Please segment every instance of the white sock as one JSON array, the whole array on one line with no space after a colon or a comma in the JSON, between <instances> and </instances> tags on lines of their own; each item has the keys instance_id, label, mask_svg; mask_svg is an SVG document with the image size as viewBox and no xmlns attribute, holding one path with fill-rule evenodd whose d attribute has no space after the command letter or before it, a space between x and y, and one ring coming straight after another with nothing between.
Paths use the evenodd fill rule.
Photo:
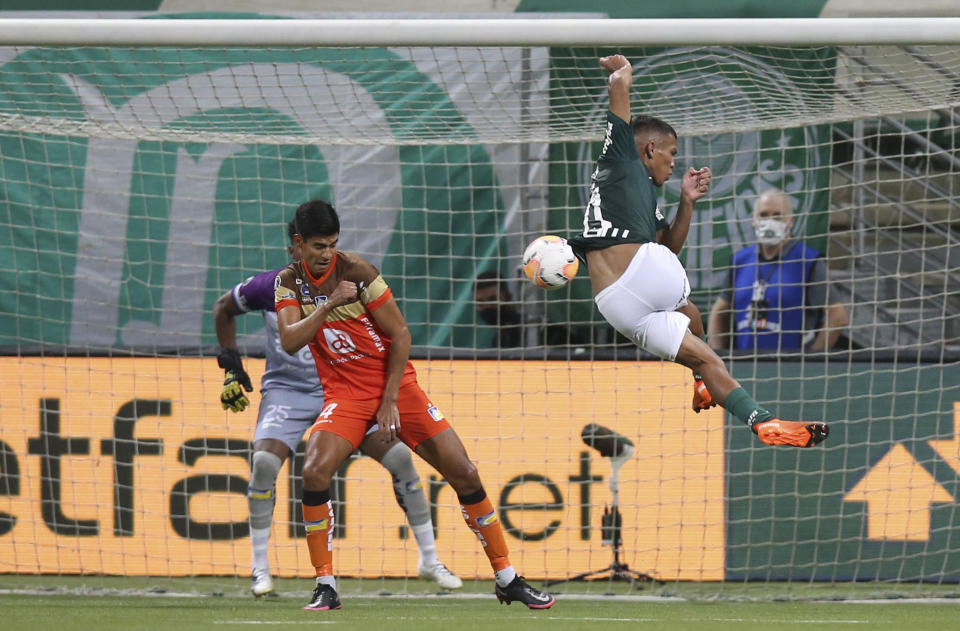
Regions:
<instances>
[{"instance_id":1,"label":"white sock","mask_svg":"<svg viewBox=\"0 0 960 631\"><path fill-rule=\"evenodd\" d=\"M418 545L419 559L419 567L428 567L433 565L439 561L436 551L432 522L428 521L426 523L414 526L410 526Z\"/></svg>"},{"instance_id":2,"label":"white sock","mask_svg":"<svg viewBox=\"0 0 960 631\"><path fill-rule=\"evenodd\" d=\"M329 585L336 591L336 581L335 577L331 576L321 576L316 578L316 582L318 585L323 584Z\"/></svg>"},{"instance_id":3,"label":"white sock","mask_svg":"<svg viewBox=\"0 0 960 631\"><path fill-rule=\"evenodd\" d=\"M503 569L495 572L496 578L496 583L501 587L506 587L513 581L517 574L514 568L510 565Z\"/></svg>"},{"instance_id":4,"label":"white sock","mask_svg":"<svg viewBox=\"0 0 960 631\"><path fill-rule=\"evenodd\" d=\"M250 528L250 535L252 548L251 567L255 568L269 569L268 552L268 544L271 530L270 526L265 528Z\"/></svg>"}]
</instances>

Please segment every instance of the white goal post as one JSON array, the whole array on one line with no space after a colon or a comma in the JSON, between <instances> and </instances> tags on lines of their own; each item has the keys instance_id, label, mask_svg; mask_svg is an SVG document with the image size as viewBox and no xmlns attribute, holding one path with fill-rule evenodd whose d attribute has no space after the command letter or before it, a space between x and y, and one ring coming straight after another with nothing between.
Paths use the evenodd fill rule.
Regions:
<instances>
[{"instance_id":1,"label":"white goal post","mask_svg":"<svg viewBox=\"0 0 960 631\"><path fill-rule=\"evenodd\" d=\"M841 585L869 580L930 595L960 577L960 309L960 18L634 20L505 18L501 19L0 19L0 369L11 378L0 387L0 574L161 576L193 589L204 575L248 577L246 482L259 391L242 415L222 412L211 306L243 278L287 263L286 224L299 202L330 198L342 214L342 248L360 253L381 268L409 322L420 381L460 433L500 511L515 564L532 580L558 580L609 564L609 461L581 441L583 427L598 422L632 439L638 453L618 469L623 546L621 562L674 585L694 583L706 596L735 593L738 583L783 584L776 595L803 598L811 580ZM661 116L679 132L676 174L690 166L712 166L712 192L698 204L682 256L702 318L730 287L732 254L756 242L750 213L761 192L779 187L793 203L793 236L815 249L825 272L815 295L844 307L849 319L834 349L823 353L808 344L824 327L823 304L803 305L808 339L774 348L718 351L747 390L785 418L827 420L833 433L820 449L800 451L771 450L720 410L692 413L690 371L646 357L612 332L596 311L585 272L564 289L546 294L516 276L521 251L534 236L578 232L607 112L606 79L596 58L621 51L634 64L633 111ZM366 458L352 460L338 483L337 569L367 580L406 579L393 590L416 592L416 550L383 469ZM446 484L417 462L434 514L440 558L465 579L488 580L489 570ZM278 576L303 578L311 572L299 526L297 458L279 478L271 558ZM474 304L475 283L490 273L511 292L506 307L520 340L509 345ZM255 315L237 321L241 347L256 385L263 370L263 320ZM661 189L668 219L680 197L676 176Z\"/></svg>"}]
</instances>

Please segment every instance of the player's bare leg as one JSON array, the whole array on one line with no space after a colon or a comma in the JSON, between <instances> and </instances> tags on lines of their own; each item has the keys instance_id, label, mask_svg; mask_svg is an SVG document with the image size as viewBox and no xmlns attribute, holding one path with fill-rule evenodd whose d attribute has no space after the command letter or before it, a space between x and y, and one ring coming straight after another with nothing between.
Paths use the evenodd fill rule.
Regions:
<instances>
[{"instance_id":1,"label":"player's bare leg","mask_svg":"<svg viewBox=\"0 0 960 631\"><path fill-rule=\"evenodd\" d=\"M418 445L416 451L443 476L457 494L466 523L479 539L496 576L496 594L500 602L508 604L514 601L520 602L532 609L547 609L556 602L551 595L531 587L515 570L508 559L508 550L500 523L490 500L487 496L476 468L455 431L448 428Z\"/></svg>"},{"instance_id":2,"label":"player's bare leg","mask_svg":"<svg viewBox=\"0 0 960 631\"><path fill-rule=\"evenodd\" d=\"M827 438L830 428L823 422L786 421L775 418L773 414L756 403L729 373L722 361L708 345L687 330L675 360L702 375L714 400L750 427L766 445L788 445L798 447L810 447L818 444Z\"/></svg>"},{"instance_id":3,"label":"player's bare leg","mask_svg":"<svg viewBox=\"0 0 960 631\"><path fill-rule=\"evenodd\" d=\"M696 370L693 371L694 389L692 404L692 408L694 412L699 413L700 411L710 409L718 404L713 398L702 377ZM691 333L703 341L705 332L702 320L702 315L700 311L691 300L687 304L675 310L689 317L689 329Z\"/></svg>"},{"instance_id":4,"label":"player's bare leg","mask_svg":"<svg viewBox=\"0 0 960 631\"><path fill-rule=\"evenodd\" d=\"M359 448L366 455L376 460L391 473L397 503L404 512L417 543L419 556L418 573L420 577L434 582L443 589L452 590L462 587L462 581L441 562L437 556L433 526L430 515L430 511L420 478L413 464L410 450L404 443L396 439L385 442L375 435L368 435Z\"/></svg>"},{"instance_id":5,"label":"player's bare leg","mask_svg":"<svg viewBox=\"0 0 960 631\"><path fill-rule=\"evenodd\" d=\"M314 431L308 441L303 472L303 486L302 509L310 558L316 570L316 586L311 601L303 608L309 610L322 610L339 609L341 605L336 590L336 582L333 571L332 537L334 525L334 514L329 490L333 476L341 464L349 457L353 450L351 442L341 436L325 431Z\"/></svg>"},{"instance_id":6,"label":"player's bare leg","mask_svg":"<svg viewBox=\"0 0 960 631\"><path fill-rule=\"evenodd\" d=\"M255 598L274 593L274 587L268 559L268 547L275 503L275 482L280 469L289 452L288 446L280 440L267 438L255 441L248 493L249 522L252 553L251 558L251 591Z\"/></svg>"}]
</instances>

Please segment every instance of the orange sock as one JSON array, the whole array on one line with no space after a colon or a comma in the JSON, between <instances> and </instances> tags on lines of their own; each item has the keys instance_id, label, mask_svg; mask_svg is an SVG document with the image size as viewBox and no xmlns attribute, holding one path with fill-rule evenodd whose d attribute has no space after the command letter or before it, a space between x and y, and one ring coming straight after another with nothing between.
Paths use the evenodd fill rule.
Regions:
<instances>
[{"instance_id":1,"label":"orange sock","mask_svg":"<svg viewBox=\"0 0 960 631\"><path fill-rule=\"evenodd\" d=\"M509 567L508 550L500 523L492 504L482 489L480 491L464 498L460 498L462 514L469 528L477 535L494 571L500 571Z\"/></svg>"},{"instance_id":2,"label":"orange sock","mask_svg":"<svg viewBox=\"0 0 960 631\"><path fill-rule=\"evenodd\" d=\"M312 505L306 504L307 498L305 494L302 510L305 524L307 545L311 561L315 568L317 577L333 575L332 552L332 544L334 521L332 502L328 499L323 503Z\"/></svg>"}]
</instances>

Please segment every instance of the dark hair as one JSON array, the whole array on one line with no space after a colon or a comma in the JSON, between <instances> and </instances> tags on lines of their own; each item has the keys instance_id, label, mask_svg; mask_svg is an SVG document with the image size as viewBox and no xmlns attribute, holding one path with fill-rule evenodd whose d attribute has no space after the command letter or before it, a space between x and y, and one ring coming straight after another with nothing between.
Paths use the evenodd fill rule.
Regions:
<instances>
[{"instance_id":1,"label":"dark hair","mask_svg":"<svg viewBox=\"0 0 960 631\"><path fill-rule=\"evenodd\" d=\"M340 230L340 223L336 210L328 202L321 200L311 200L300 205L297 209L294 221L297 233L305 241L313 237L319 236L324 237L339 234Z\"/></svg>"},{"instance_id":2,"label":"dark hair","mask_svg":"<svg viewBox=\"0 0 960 631\"><path fill-rule=\"evenodd\" d=\"M294 218L289 221L287 225L287 230L289 239L291 243L292 243L296 234L297 234L296 219Z\"/></svg>"},{"instance_id":3,"label":"dark hair","mask_svg":"<svg viewBox=\"0 0 960 631\"><path fill-rule=\"evenodd\" d=\"M497 271L488 270L481 272L477 275L475 286L476 289L481 289L496 285L501 293L508 289L505 281Z\"/></svg>"},{"instance_id":4,"label":"dark hair","mask_svg":"<svg viewBox=\"0 0 960 631\"><path fill-rule=\"evenodd\" d=\"M635 136L653 132L664 135L671 135L675 138L679 137L673 127L664 121L655 117L646 115L636 115L631 118L630 124Z\"/></svg>"}]
</instances>

